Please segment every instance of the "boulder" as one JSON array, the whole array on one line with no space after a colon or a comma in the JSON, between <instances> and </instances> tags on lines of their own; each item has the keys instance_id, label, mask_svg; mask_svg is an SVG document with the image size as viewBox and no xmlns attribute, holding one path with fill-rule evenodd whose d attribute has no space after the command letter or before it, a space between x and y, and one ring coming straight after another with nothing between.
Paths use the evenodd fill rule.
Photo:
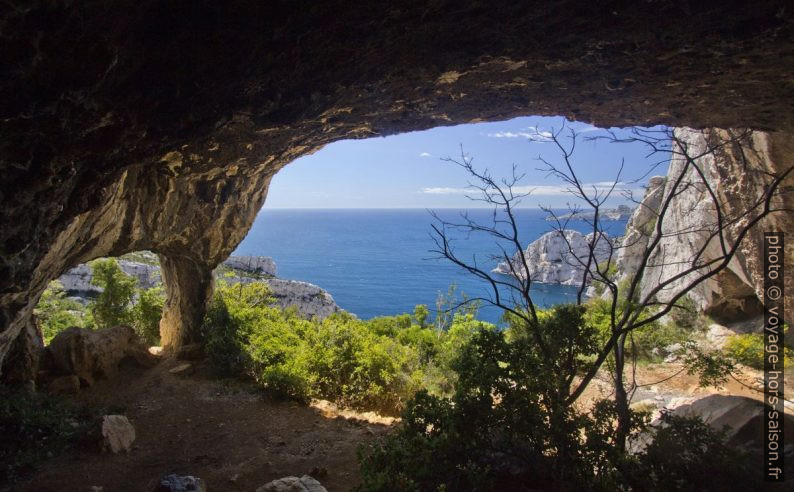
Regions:
<instances>
[{"instance_id":1,"label":"boulder","mask_svg":"<svg viewBox=\"0 0 794 492\"><path fill-rule=\"evenodd\" d=\"M117 326L110 328L94 331L77 327L70 327L54 337L48 348L56 372L60 374L75 375L88 385L93 384L94 379L113 376L120 362L125 359L131 359L141 366L150 367L157 362L157 358L148 352L132 328L128 326Z\"/></svg>"},{"instance_id":2,"label":"boulder","mask_svg":"<svg viewBox=\"0 0 794 492\"><path fill-rule=\"evenodd\" d=\"M202 479L192 476L181 476L174 474L172 474L162 478L155 492L206 492L206 484Z\"/></svg>"},{"instance_id":3,"label":"boulder","mask_svg":"<svg viewBox=\"0 0 794 492\"><path fill-rule=\"evenodd\" d=\"M299 478L292 476L286 477L272 481L256 489L256 492L327 492L326 488L322 486L319 482L309 475L305 475Z\"/></svg>"},{"instance_id":4,"label":"boulder","mask_svg":"<svg viewBox=\"0 0 794 492\"><path fill-rule=\"evenodd\" d=\"M129 452L136 437L134 428L126 416L120 415L105 415L102 420L101 429L102 441L101 446L103 451L107 451L116 454L123 451Z\"/></svg>"},{"instance_id":5,"label":"boulder","mask_svg":"<svg viewBox=\"0 0 794 492\"><path fill-rule=\"evenodd\" d=\"M685 416L698 416L713 428L719 430L726 430L729 443L735 446L740 446L748 450L758 450L763 449L764 435L764 403L745 397L713 394L700 398L681 398L672 400L667 407L674 415ZM784 427L786 431L782 441L787 448L794 444L794 416L788 413L784 413Z\"/></svg>"}]
</instances>

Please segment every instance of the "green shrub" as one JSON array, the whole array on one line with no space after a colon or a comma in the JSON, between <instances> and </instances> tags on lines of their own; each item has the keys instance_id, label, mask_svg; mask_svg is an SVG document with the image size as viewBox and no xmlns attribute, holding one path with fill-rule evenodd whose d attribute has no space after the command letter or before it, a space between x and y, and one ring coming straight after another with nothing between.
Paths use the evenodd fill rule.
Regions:
<instances>
[{"instance_id":1,"label":"green shrub","mask_svg":"<svg viewBox=\"0 0 794 492\"><path fill-rule=\"evenodd\" d=\"M115 259L97 259L90 263L93 273L91 284L102 287L103 291L89 307L98 328L106 328L124 324L128 325L132 324L132 316L131 309L134 296L136 283L135 279L122 271Z\"/></svg>"},{"instance_id":2,"label":"green shrub","mask_svg":"<svg viewBox=\"0 0 794 492\"><path fill-rule=\"evenodd\" d=\"M44 339L44 343L48 344L53 337L68 327L75 326L86 328L94 327L91 315L82 304L66 297L62 284L56 280L51 283L42 295L34 311Z\"/></svg>"},{"instance_id":3,"label":"green shrub","mask_svg":"<svg viewBox=\"0 0 794 492\"><path fill-rule=\"evenodd\" d=\"M547 490L578 486L589 488L598 483L605 490L614 485L616 468L613 422L616 414L610 403L602 403L596 416L581 414L554 401L550 396L556 393L558 379L550 377L539 366L537 347L526 337L514 337L511 342L500 331L480 329L470 338L453 362L457 378L454 394L449 398L431 395L426 391L419 391L406 407L400 427L382 441L360 448L359 455L363 482L358 490L504 490L541 488ZM574 321L581 328L575 309L562 308L544 313L542 322L547 330L559 333L562 339L559 346L576 347L576 351L589 352L588 334L580 341L574 330L564 328Z\"/></svg>"},{"instance_id":4,"label":"green shrub","mask_svg":"<svg viewBox=\"0 0 794 492\"><path fill-rule=\"evenodd\" d=\"M220 285L206 315L202 329L208 355L220 374L229 375L247 373L266 389L276 394L304 401L313 398L324 398L345 406L396 415L419 388L431 388L437 395L451 392L453 375L451 361L477 329L493 329L492 325L475 320L472 314L457 314L451 317L449 331L441 332L422 324L424 311L418 307L413 320L410 315L387 316L364 321L346 313L337 313L323 320L301 318L294 309L283 310L273 307L266 284L253 282L246 285Z\"/></svg>"},{"instance_id":5,"label":"green shrub","mask_svg":"<svg viewBox=\"0 0 794 492\"><path fill-rule=\"evenodd\" d=\"M86 408L82 408L61 399L43 394L14 391L0 387L0 434L2 441L0 448L0 489L5 484L13 483L33 471L40 462L61 452L65 447L76 442L92 428L98 413Z\"/></svg>"},{"instance_id":6,"label":"green shrub","mask_svg":"<svg viewBox=\"0 0 794 492\"><path fill-rule=\"evenodd\" d=\"M216 292L205 314L201 330L205 351L210 362L219 374L223 376L231 376L243 370L243 358L242 341L238 335L238 323L232 317L221 293Z\"/></svg>"},{"instance_id":7,"label":"green shrub","mask_svg":"<svg viewBox=\"0 0 794 492\"><path fill-rule=\"evenodd\" d=\"M513 490L752 490L756 478L749 473L744 455L731 448L722 433L713 430L701 420L665 415L661 427L648 430L655 438L642 452L632 455L618 447L615 425L617 414L614 401L599 400L588 413L583 413L554 399L559 392L558 380L541 367L537 348L529 338L515 334L508 339L503 332L479 330L468 342L453 363L457 378L452 397L444 398L420 390L406 406L401 424L382 440L360 447L358 452L362 481L358 491ZM572 306L562 306L542 313L539 321L543 333L557 333L561 338L559 345L547 347L556 353L571 349L575 360L589 358L594 347L589 342L599 334L587 327L582 311ZM648 428L648 414L632 412L630 426L631 440Z\"/></svg>"},{"instance_id":8,"label":"green shrub","mask_svg":"<svg viewBox=\"0 0 794 492\"><path fill-rule=\"evenodd\" d=\"M761 333L749 333L743 334L731 335L724 346L724 352L736 362L761 370L764 368L764 335ZM794 351L788 347L784 347L785 358L784 365L789 368L794 356ZM784 327L784 335L788 333Z\"/></svg>"},{"instance_id":9,"label":"green shrub","mask_svg":"<svg viewBox=\"0 0 794 492\"><path fill-rule=\"evenodd\" d=\"M159 324L161 318L165 300L164 291L161 285L147 289L138 290L138 300L132 308L131 315L132 324L136 331L143 341L151 345L158 345L160 337Z\"/></svg>"}]
</instances>

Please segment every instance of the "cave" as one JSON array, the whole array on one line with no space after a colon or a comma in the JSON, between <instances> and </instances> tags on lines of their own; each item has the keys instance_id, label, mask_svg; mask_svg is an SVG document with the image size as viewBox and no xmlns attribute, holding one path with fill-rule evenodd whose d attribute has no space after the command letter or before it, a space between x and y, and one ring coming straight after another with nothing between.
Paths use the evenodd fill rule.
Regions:
<instances>
[{"instance_id":1,"label":"cave","mask_svg":"<svg viewBox=\"0 0 794 492\"><path fill-rule=\"evenodd\" d=\"M656 125L754 129L768 136L770 154L786 160L792 155L794 123L794 13L781 2L685 2L661 1L596 4L569 1L495 4L484 2L383 3L363 9L340 1L302 6L289 2L203 2L191 4L105 2L83 3L33 2L3 9L2 20L0 165L4 177L0 200L0 363L14 346L24 347L33 336L32 310L47 283L69 268L95 258L148 249L159 255L168 296L161 327L163 343L173 349L197 340L196 330L212 287L211 271L233 251L247 232L264 201L271 178L282 166L335 140L375 137L457 123L501 120L523 115L559 115L601 126ZM791 216L772 225L790 231ZM22 365L25 358L17 354L7 361Z\"/></svg>"}]
</instances>

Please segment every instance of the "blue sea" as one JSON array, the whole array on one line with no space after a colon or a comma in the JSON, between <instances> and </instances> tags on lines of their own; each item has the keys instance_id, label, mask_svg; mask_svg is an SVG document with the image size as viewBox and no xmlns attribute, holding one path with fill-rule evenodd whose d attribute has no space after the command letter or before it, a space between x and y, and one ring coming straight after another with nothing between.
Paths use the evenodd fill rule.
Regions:
<instances>
[{"instance_id":1,"label":"blue sea","mask_svg":"<svg viewBox=\"0 0 794 492\"><path fill-rule=\"evenodd\" d=\"M274 257L279 278L307 281L322 287L331 294L339 306L363 319L412 312L416 304L426 304L434 314L437 297L455 283L458 292L472 297L489 296L490 292L484 283L431 251L435 246L431 237L433 218L428 211L420 209L262 209L250 231L234 254ZM480 235L464 236L458 232L453 245L460 257L469 260L476 258L478 264L490 271L497 263L488 256L499 254L499 247L492 237ZM524 247L551 229L551 223L545 220L546 213L536 209L519 209L516 214ZM577 288L571 286L534 284L534 301L542 307L575 300ZM485 305L480 310L478 318L497 323L501 314L498 309ZM492 211L481 209L467 210L470 218L485 224L491 217ZM625 221L609 222L607 231L611 236L622 235L626 225ZM445 220L460 219L460 210L443 209L435 211ZM568 225L587 234L589 226L581 220Z\"/></svg>"}]
</instances>

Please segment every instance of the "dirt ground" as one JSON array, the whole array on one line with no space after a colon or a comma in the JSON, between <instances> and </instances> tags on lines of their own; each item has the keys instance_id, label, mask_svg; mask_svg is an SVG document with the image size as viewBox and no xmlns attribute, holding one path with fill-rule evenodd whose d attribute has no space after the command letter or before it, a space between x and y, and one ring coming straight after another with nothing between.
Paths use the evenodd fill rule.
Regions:
<instances>
[{"instance_id":1,"label":"dirt ground","mask_svg":"<svg viewBox=\"0 0 794 492\"><path fill-rule=\"evenodd\" d=\"M151 490L163 476L172 473L197 476L205 480L209 491L251 491L272 480L286 476L312 474L330 491L347 490L359 481L355 448L387 433L392 419L338 409L326 402L316 402L311 406L268 399L251 385L236 381L214 379L204 366L194 363L189 370L176 374L169 371L185 362L167 359L151 369L123 368L117 377L99 382L77 395L80 401L111 408L128 416L136 430L137 439L130 454L101 454L92 449L72 449L44 464L32 479L17 489L24 491L72 491L103 492ZM641 386L632 401L657 398L668 402L674 398L718 393L761 399L761 393L748 387L758 384L760 372L747 369L740 378L746 386L732 379L722 388L698 388L697 377L681 372L681 364L672 363L637 367L636 380ZM605 375L596 378L580 401L585 408L597 398L609 396L611 389L609 378Z\"/></svg>"},{"instance_id":2,"label":"dirt ground","mask_svg":"<svg viewBox=\"0 0 794 492\"><path fill-rule=\"evenodd\" d=\"M205 480L209 491L252 491L271 480L292 475L312 474L330 491L347 490L359 481L355 448L386 432L388 419L366 419L367 415L345 412L343 417L330 405L303 406L296 403L269 400L251 387L239 382L214 380L202 369L186 375L172 373L168 371L185 362L167 359L148 371L125 367L116 378L99 382L78 395L79 400L116 409L128 417L136 429L136 439L131 453L118 455L102 454L90 449L72 449L42 465L36 475L17 489L24 491L72 491L103 492L151 490L162 477L171 473L196 476Z\"/></svg>"}]
</instances>

